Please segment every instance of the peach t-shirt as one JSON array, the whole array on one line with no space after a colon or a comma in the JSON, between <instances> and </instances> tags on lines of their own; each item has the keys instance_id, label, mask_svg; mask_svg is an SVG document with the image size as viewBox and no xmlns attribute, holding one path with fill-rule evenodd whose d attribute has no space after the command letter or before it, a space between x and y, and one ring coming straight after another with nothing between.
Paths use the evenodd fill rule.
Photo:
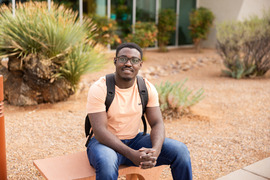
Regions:
<instances>
[{"instance_id":1,"label":"peach t-shirt","mask_svg":"<svg viewBox=\"0 0 270 180\"><path fill-rule=\"evenodd\" d=\"M115 96L111 105L107 112L108 124L108 130L114 134L120 139L132 139L138 134L140 127L142 111L142 106L140 96L138 91L137 82L135 81L134 85L127 89L121 89L115 86ZM106 81L105 77L101 77L100 79L93 84L90 88L88 93L87 104L86 109L87 113L93 113L102 112L106 111L105 102L107 92ZM147 107L154 107L159 106L158 94L154 85L150 83L146 78L145 80L146 85L148 92L149 99L148 102Z\"/></svg>"}]
</instances>

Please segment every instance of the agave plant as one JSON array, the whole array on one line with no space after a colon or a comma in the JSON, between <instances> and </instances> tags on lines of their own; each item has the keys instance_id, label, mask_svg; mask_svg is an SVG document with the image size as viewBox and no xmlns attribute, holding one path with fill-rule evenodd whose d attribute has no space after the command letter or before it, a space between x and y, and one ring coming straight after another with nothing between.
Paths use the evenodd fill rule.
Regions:
<instances>
[{"instance_id":1,"label":"agave plant","mask_svg":"<svg viewBox=\"0 0 270 180\"><path fill-rule=\"evenodd\" d=\"M94 49L92 39L95 34L95 24L89 19L84 19L82 23L77 21L78 13L68 9L63 6L52 3L50 11L48 11L46 2L32 2L22 3L17 3L16 16L13 16L11 8L2 5L0 12L0 35L2 38L0 41L0 58L9 57L8 69L1 67L1 73L5 75L5 97L11 104L22 105L28 105L46 102L54 102L63 100L69 97L74 92L82 74L98 67L103 59ZM16 88L13 88L13 84L17 84Z\"/></svg>"},{"instance_id":2,"label":"agave plant","mask_svg":"<svg viewBox=\"0 0 270 180\"><path fill-rule=\"evenodd\" d=\"M27 55L31 53L41 53L48 57L56 56L68 50L72 46L87 39L87 30L93 31L94 25L86 21L82 24L76 21L77 13L69 9L66 9L62 6L53 5L50 11L47 10L47 4L44 2L29 2L24 4L18 3L15 17L13 17L11 9L4 6L1 13L1 32L5 45L1 44L1 49L4 48L6 52L6 55Z\"/></svg>"},{"instance_id":3,"label":"agave plant","mask_svg":"<svg viewBox=\"0 0 270 180\"><path fill-rule=\"evenodd\" d=\"M167 81L164 83L163 82L159 85L155 85L159 95L159 99L161 110L163 113L167 114L169 110L171 113L182 114L187 111L188 111L189 108L197 103L204 98L203 94L204 90L201 88L194 93L192 93L194 92L183 85L186 83L187 79L185 79L182 81L174 83L169 83L171 82Z\"/></svg>"},{"instance_id":4,"label":"agave plant","mask_svg":"<svg viewBox=\"0 0 270 180\"><path fill-rule=\"evenodd\" d=\"M77 46L67 55L66 59L65 64L61 67L58 75L66 78L73 86L76 90L76 86L79 82L81 76L87 72L89 72L97 70L101 67L102 63L101 60L103 60L103 54L101 53L96 53L95 51L90 45L86 44L81 44ZM89 57L91 57L91 59L95 59L95 61L89 61Z\"/></svg>"}]
</instances>

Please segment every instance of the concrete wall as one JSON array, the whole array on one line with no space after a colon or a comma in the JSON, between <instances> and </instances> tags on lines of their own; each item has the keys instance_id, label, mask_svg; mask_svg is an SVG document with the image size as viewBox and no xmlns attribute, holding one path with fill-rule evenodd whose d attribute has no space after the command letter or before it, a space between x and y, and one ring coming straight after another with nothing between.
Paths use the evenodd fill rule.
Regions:
<instances>
[{"instance_id":1,"label":"concrete wall","mask_svg":"<svg viewBox=\"0 0 270 180\"><path fill-rule=\"evenodd\" d=\"M212 28L211 29L207 40L203 41L202 45L203 47L207 47L214 48L216 44L216 25L220 23L225 21L236 20L243 20L248 18L249 16L254 15L262 16L263 12L263 10L270 9L270 0L197 0L197 7L205 7L209 9L214 13L215 17L214 23Z\"/></svg>"}]
</instances>

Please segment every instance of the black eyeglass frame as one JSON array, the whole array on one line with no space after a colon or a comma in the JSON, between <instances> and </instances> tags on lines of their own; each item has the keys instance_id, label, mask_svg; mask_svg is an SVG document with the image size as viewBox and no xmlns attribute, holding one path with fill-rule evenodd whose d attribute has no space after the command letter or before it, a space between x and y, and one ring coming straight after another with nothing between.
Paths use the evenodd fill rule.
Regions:
<instances>
[{"instance_id":1,"label":"black eyeglass frame","mask_svg":"<svg viewBox=\"0 0 270 180\"><path fill-rule=\"evenodd\" d=\"M140 63L141 62L143 61L139 58L135 57L133 57L129 58L125 56L119 56L121 57L116 57L114 58L115 62L117 59L118 61L119 62L124 64L128 62L129 59L132 65L136 65ZM123 58L126 60L122 61L119 61L119 58ZM134 60L138 60L138 62L134 62Z\"/></svg>"}]
</instances>

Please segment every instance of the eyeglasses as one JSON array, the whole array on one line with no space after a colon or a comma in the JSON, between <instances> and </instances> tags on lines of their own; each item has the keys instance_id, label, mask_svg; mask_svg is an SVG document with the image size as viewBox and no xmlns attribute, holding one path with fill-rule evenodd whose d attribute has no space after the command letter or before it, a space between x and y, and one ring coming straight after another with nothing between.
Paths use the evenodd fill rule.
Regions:
<instances>
[{"instance_id":1,"label":"eyeglasses","mask_svg":"<svg viewBox=\"0 0 270 180\"><path fill-rule=\"evenodd\" d=\"M129 59L132 65L137 64L141 62L141 59L137 58L138 57L133 57L129 58L125 56L122 56L114 58L117 59L119 63L121 63L125 64Z\"/></svg>"}]
</instances>

